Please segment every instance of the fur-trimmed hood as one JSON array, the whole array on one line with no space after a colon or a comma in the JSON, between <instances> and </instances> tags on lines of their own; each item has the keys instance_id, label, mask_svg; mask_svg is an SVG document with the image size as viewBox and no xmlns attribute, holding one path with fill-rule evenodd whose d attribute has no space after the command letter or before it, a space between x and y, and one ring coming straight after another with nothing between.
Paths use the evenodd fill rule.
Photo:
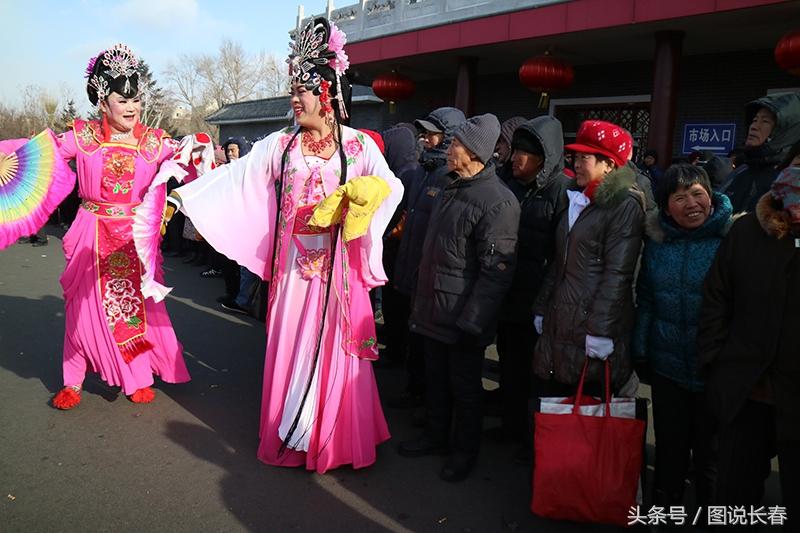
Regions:
<instances>
[{"instance_id":1,"label":"fur-trimmed hood","mask_svg":"<svg viewBox=\"0 0 800 533\"><path fill-rule=\"evenodd\" d=\"M607 175L596 189L591 202L601 208L614 208L621 204L629 195L634 196L645 210L645 200L643 194L636 184L636 175L634 171L627 166L623 166L616 169ZM583 190L576 183L569 189L574 190Z\"/></svg>"},{"instance_id":2,"label":"fur-trimmed hood","mask_svg":"<svg viewBox=\"0 0 800 533\"><path fill-rule=\"evenodd\" d=\"M777 239L781 239L791 234L791 219L789 213L784 210L781 202L775 199L769 191L761 197L756 206L755 214L763 230L769 235Z\"/></svg>"},{"instance_id":3,"label":"fur-trimmed hood","mask_svg":"<svg viewBox=\"0 0 800 533\"><path fill-rule=\"evenodd\" d=\"M676 226L663 210L659 209L646 214L645 232L648 238L657 243L662 243L667 240L692 239L705 238L715 236L724 237L730 229L733 223L740 215L733 217L731 203L727 196L715 191L712 195L713 212L701 227L689 231Z\"/></svg>"}]
</instances>

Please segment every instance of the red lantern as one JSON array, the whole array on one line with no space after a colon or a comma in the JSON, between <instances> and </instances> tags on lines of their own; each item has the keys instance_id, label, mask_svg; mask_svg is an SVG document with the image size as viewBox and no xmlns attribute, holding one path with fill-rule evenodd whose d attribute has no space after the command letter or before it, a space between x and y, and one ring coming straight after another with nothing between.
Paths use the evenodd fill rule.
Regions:
<instances>
[{"instance_id":1,"label":"red lantern","mask_svg":"<svg viewBox=\"0 0 800 533\"><path fill-rule=\"evenodd\" d=\"M774 53L776 62L779 67L795 75L800 76L800 30L794 30L784 35L777 44Z\"/></svg>"},{"instance_id":2,"label":"red lantern","mask_svg":"<svg viewBox=\"0 0 800 533\"><path fill-rule=\"evenodd\" d=\"M563 61L553 57L548 53L526 60L519 69L519 77L522 84L533 91L542 93L539 102L539 108L547 108L549 97L547 92L568 88L574 80L574 71L571 65Z\"/></svg>"},{"instance_id":3,"label":"red lantern","mask_svg":"<svg viewBox=\"0 0 800 533\"><path fill-rule=\"evenodd\" d=\"M394 113L394 106L396 101L408 99L415 93L415 83L410 79L392 70L390 73L382 74L375 79L372 84L372 88L377 97L390 102L390 111Z\"/></svg>"}]
</instances>

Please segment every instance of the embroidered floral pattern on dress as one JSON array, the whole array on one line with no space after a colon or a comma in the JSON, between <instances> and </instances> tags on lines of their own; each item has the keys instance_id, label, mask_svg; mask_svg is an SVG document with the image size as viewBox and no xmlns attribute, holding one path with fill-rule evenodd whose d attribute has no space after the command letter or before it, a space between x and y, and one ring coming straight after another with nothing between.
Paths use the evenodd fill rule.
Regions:
<instances>
[{"instance_id":1,"label":"embroidered floral pattern on dress","mask_svg":"<svg viewBox=\"0 0 800 533\"><path fill-rule=\"evenodd\" d=\"M76 137L84 146L94 144L94 134L87 125L76 132Z\"/></svg>"},{"instance_id":2,"label":"embroidered floral pattern on dress","mask_svg":"<svg viewBox=\"0 0 800 533\"><path fill-rule=\"evenodd\" d=\"M317 204L325 198L325 192L322 183L322 179L319 168L310 168L311 172L305 183L305 204Z\"/></svg>"},{"instance_id":3,"label":"embroidered floral pattern on dress","mask_svg":"<svg viewBox=\"0 0 800 533\"><path fill-rule=\"evenodd\" d=\"M126 215L125 210L119 207L110 207L105 209L105 214L109 216L121 217ZM122 192L127 192L127 189Z\"/></svg>"},{"instance_id":4,"label":"embroidered floral pattern on dress","mask_svg":"<svg viewBox=\"0 0 800 533\"><path fill-rule=\"evenodd\" d=\"M109 327L113 330L118 322L121 321L131 327L138 328L143 321L136 316L139 311L142 301L135 295L135 291L132 283L129 279L119 278L121 279L111 279L106 284L106 289L103 301L103 305Z\"/></svg>"},{"instance_id":5,"label":"embroidered floral pattern on dress","mask_svg":"<svg viewBox=\"0 0 800 533\"><path fill-rule=\"evenodd\" d=\"M362 147L361 142L357 139L352 139L344 144L345 154L349 157L356 156L362 151Z\"/></svg>"},{"instance_id":6,"label":"embroidered floral pattern on dress","mask_svg":"<svg viewBox=\"0 0 800 533\"><path fill-rule=\"evenodd\" d=\"M100 210L100 206L93 202L89 201L83 201L81 204L82 207L88 211L92 213L96 213Z\"/></svg>"},{"instance_id":7,"label":"embroidered floral pattern on dress","mask_svg":"<svg viewBox=\"0 0 800 533\"><path fill-rule=\"evenodd\" d=\"M140 151L144 157L148 162L152 162L157 156L161 147L161 141L158 135L153 130L148 130L143 139L140 145Z\"/></svg>"},{"instance_id":8,"label":"embroidered floral pattern on dress","mask_svg":"<svg viewBox=\"0 0 800 533\"><path fill-rule=\"evenodd\" d=\"M123 252L117 251L109 255L108 262L110 273L116 278L125 278L129 276L134 272L132 267L130 258ZM122 281L128 281L127 279Z\"/></svg>"},{"instance_id":9,"label":"embroidered floral pattern on dress","mask_svg":"<svg viewBox=\"0 0 800 533\"><path fill-rule=\"evenodd\" d=\"M137 205L123 203L115 204L103 203L99 204L85 199L81 204L81 207L91 213L106 217L112 217L116 218L123 217L130 217L136 214Z\"/></svg>"},{"instance_id":10,"label":"embroidered floral pattern on dress","mask_svg":"<svg viewBox=\"0 0 800 533\"><path fill-rule=\"evenodd\" d=\"M133 173L135 169L135 159L132 154L123 152L112 152L105 162L105 169L113 176L117 178L121 178L128 174Z\"/></svg>"},{"instance_id":11,"label":"embroidered floral pattern on dress","mask_svg":"<svg viewBox=\"0 0 800 533\"><path fill-rule=\"evenodd\" d=\"M376 345L376 341L375 337L369 337L369 338L362 341L360 345L360 349L363 350L370 348L371 348Z\"/></svg>"},{"instance_id":12,"label":"embroidered floral pattern on dress","mask_svg":"<svg viewBox=\"0 0 800 533\"><path fill-rule=\"evenodd\" d=\"M320 278L323 282L327 280L329 265L329 252L325 249L314 249L307 250L297 259L297 263L300 268L300 274L303 279L308 281L314 278Z\"/></svg>"},{"instance_id":13,"label":"embroidered floral pattern on dress","mask_svg":"<svg viewBox=\"0 0 800 533\"><path fill-rule=\"evenodd\" d=\"M126 194L131 190L133 186L135 167L135 158L133 154L123 151L113 151L109 153L105 153L103 184L113 194Z\"/></svg>"},{"instance_id":14,"label":"embroidered floral pattern on dress","mask_svg":"<svg viewBox=\"0 0 800 533\"><path fill-rule=\"evenodd\" d=\"M289 143L293 136L294 130L288 130L285 135L282 135L279 140L279 144L281 153L286 150ZM291 149L293 150L296 148L299 135L297 136L292 143Z\"/></svg>"},{"instance_id":15,"label":"embroidered floral pattern on dress","mask_svg":"<svg viewBox=\"0 0 800 533\"><path fill-rule=\"evenodd\" d=\"M96 121L89 122L78 119L74 119L69 126L72 131L64 134L72 135L75 141L76 146L84 155L91 155L101 148L101 143L97 136L96 132L100 130L100 124Z\"/></svg>"},{"instance_id":16,"label":"embroidered floral pattern on dress","mask_svg":"<svg viewBox=\"0 0 800 533\"><path fill-rule=\"evenodd\" d=\"M350 166L356 163L358 155L362 153L363 149L363 134L358 134L356 138L349 141L345 142L343 147L346 157L346 164Z\"/></svg>"},{"instance_id":17,"label":"embroidered floral pattern on dress","mask_svg":"<svg viewBox=\"0 0 800 533\"><path fill-rule=\"evenodd\" d=\"M133 183L133 179L129 180L121 181L117 181L112 178L108 176L103 176L103 184L114 194L127 194L132 188Z\"/></svg>"},{"instance_id":18,"label":"embroidered floral pattern on dress","mask_svg":"<svg viewBox=\"0 0 800 533\"><path fill-rule=\"evenodd\" d=\"M284 191L281 208L281 212L282 216L286 219L290 218L294 209L295 204L293 196L291 193L291 189Z\"/></svg>"},{"instance_id":19,"label":"embroidered floral pattern on dress","mask_svg":"<svg viewBox=\"0 0 800 533\"><path fill-rule=\"evenodd\" d=\"M141 266L131 234L131 221L126 217L115 217L103 215L108 207L116 207L127 212L134 204L120 204L116 205L100 202L95 202L100 208L99 216L96 222L97 234L96 247L100 300L109 328L118 347L123 361L128 363L152 346L146 338L147 328L145 300L141 292Z\"/></svg>"}]
</instances>

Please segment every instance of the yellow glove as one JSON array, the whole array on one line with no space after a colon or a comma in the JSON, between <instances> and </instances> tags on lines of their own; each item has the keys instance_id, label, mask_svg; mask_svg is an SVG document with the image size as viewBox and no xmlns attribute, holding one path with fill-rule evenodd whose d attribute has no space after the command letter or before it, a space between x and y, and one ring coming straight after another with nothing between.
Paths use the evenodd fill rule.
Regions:
<instances>
[{"instance_id":1,"label":"yellow glove","mask_svg":"<svg viewBox=\"0 0 800 533\"><path fill-rule=\"evenodd\" d=\"M164 236L166 232L168 223L174 215L176 211L181 205L179 196L175 193L170 193L167 199L162 217L160 232L161 236Z\"/></svg>"},{"instance_id":2,"label":"yellow glove","mask_svg":"<svg viewBox=\"0 0 800 533\"><path fill-rule=\"evenodd\" d=\"M353 179L341 186L330 196L321 202L315 210L308 224L319 227L327 227L340 221L344 207L348 207L343 228L343 237L346 243L367 233L372 218L384 199L390 194L391 190L386 181L377 176L362 176Z\"/></svg>"}]
</instances>

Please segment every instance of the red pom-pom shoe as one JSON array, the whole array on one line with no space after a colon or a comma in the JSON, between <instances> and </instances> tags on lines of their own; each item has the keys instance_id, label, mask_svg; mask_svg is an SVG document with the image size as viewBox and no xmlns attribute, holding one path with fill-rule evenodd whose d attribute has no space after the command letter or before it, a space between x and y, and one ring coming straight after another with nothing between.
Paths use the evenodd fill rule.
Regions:
<instances>
[{"instance_id":1,"label":"red pom-pom shoe","mask_svg":"<svg viewBox=\"0 0 800 533\"><path fill-rule=\"evenodd\" d=\"M63 410L68 410L77 406L81 400L81 390L79 387L71 386L66 386L53 397L52 402L53 407Z\"/></svg>"},{"instance_id":2,"label":"red pom-pom shoe","mask_svg":"<svg viewBox=\"0 0 800 533\"><path fill-rule=\"evenodd\" d=\"M136 391L130 396L130 400L135 403L149 403L153 401L155 397L155 392L150 387L146 387Z\"/></svg>"}]
</instances>

